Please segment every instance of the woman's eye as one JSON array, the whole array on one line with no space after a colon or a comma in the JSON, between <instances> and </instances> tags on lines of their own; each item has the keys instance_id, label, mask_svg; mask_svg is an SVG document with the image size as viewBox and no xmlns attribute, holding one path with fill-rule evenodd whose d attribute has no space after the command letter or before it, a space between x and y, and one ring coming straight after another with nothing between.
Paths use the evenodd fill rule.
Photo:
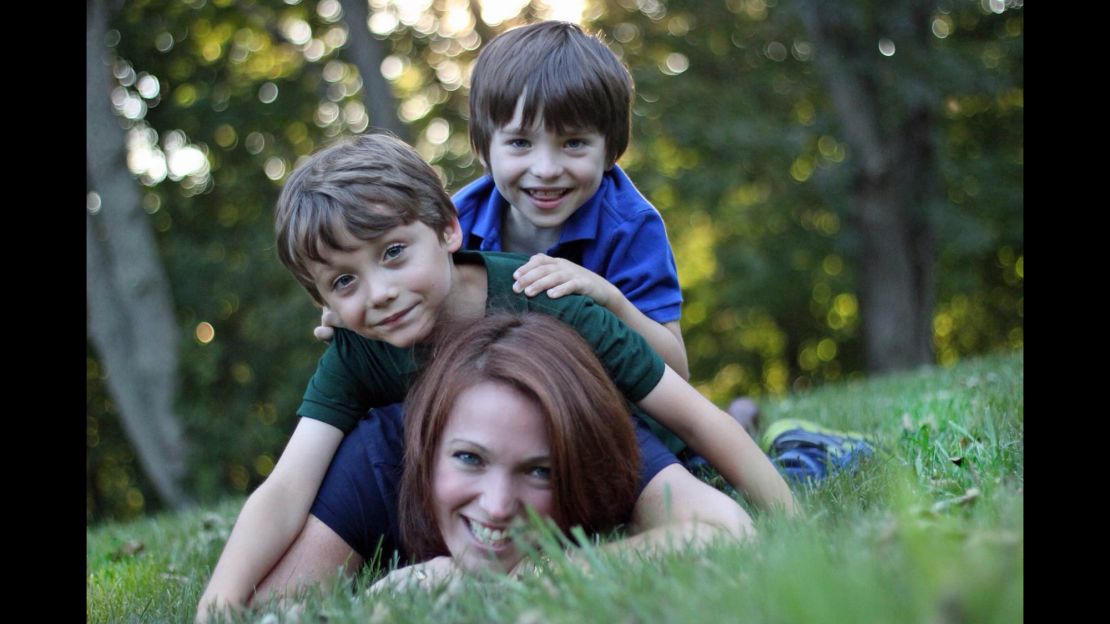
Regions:
<instances>
[{"instance_id":1,"label":"woman's eye","mask_svg":"<svg viewBox=\"0 0 1110 624\"><path fill-rule=\"evenodd\" d=\"M354 279L354 277L350 275L342 275L333 280L332 286L334 290L340 290L346 287L352 283Z\"/></svg>"},{"instance_id":2,"label":"woman's eye","mask_svg":"<svg viewBox=\"0 0 1110 624\"><path fill-rule=\"evenodd\" d=\"M383 255L386 260L392 260L397 258L403 253L405 246L401 244L392 244L386 248Z\"/></svg>"},{"instance_id":3,"label":"woman's eye","mask_svg":"<svg viewBox=\"0 0 1110 624\"><path fill-rule=\"evenodd\" d=\"M464 464L470 466L476 466L480 465L481 461L477 455L473 453L462 451L453 453L452 457Z\"/></svg>"},{"instance_id":4,"label":"woman's eye","mask_svg":"<svg viewBox=\"0 0 1110 624\"><path fill-rule=\"evenodd\" d=\"M549 481L551 477L551 468L544 466L538 466L532 468L529 473L532 476L545 481Z\"/></svg>"}]
</instances>

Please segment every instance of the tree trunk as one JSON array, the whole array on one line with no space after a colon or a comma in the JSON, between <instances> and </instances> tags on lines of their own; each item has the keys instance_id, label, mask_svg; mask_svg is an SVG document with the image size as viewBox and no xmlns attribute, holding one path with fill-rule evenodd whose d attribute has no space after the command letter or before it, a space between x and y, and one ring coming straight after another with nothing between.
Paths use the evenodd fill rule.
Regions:
<instances>
[{"instance_id":1,"label":"tree trunk","mask_svg":"<svg viewBox=\"0 0 1110 624\"><path fill-rule=\"evenodd\" d=\"M815 45L815 58L830 93L845 140L854 153L857 166L850 195L854 205L850 218L858 230L860 249L855 265L859 278L860 308L867 366L870 371L891 371L933 363L932 322L935 293L935 241L930 217L931 203L940 191L934 137L935 124L927 98L901 98L882 92L886 85L875 85L879 62L891 62L880 56L876 46L884 33L899 32L896 54L915 55L922 60L927 53L929 21L925 3L898 6L902 13L881 21L874 13L863 18L866 24L850 23L836 3L816 0L800 7L800 16ZM903 66L923 66L910 62Z\"/></svg>"},{"instance_id":2,"label":"tree trunk","mask_svg":"<svg viewBox=\"0 0 1110 624\"><path fill-rule=\"evenodd\" d=\"M87 4L86 105L87 125L87 189L100 195L100 210L86 213L87 237L87 306L89 334L107 373L107 388L118 409L121 422L145 472L162 500L175 509L189 503L179 484L185 468L186 445L173 406L176 390L178 330L167 283L147 216L141 208L139 192L126 164L125 136L110 105L110 88L105 41L108 16L103 0L90 0Z\"/></svg>"},{"instance_id":3,"label":"tree trunk","mask_svg":"<svg viewBox=\"0 0 1110 624\"><path fill-rule=\"evenodd\" d=\"M344 52L347 57L358 69L363 81L364 100L372 125L389 130L405 141L411 142L406 125L402 123L398 115L398 103L391 92L390 87L381 72L381 64L384 58L382 42L371 34L368 27L369 12L367 0L340 0L348 28L350 47Z\"/></svg>"}]
</instances>

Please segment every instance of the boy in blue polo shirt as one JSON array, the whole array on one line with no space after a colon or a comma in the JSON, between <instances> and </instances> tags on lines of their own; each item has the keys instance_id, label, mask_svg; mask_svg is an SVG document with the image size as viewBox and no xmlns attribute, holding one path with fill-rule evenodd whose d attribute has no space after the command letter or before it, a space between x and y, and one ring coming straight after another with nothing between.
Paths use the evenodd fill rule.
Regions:
<instances>
[{"instance_id":1,"label":"boy in blue polo shirt","mask_svg":"<svg viewBox=\"0 0 1110 624\"><path fill-rule=\"evenodd\" d=\"M629 142L633 85L627 69L603 43L571 23L547 21L511 30L492 40L479 55L471 76L469 131L472 146L488 173L454 195L467 249L537 254L516 275L519 290L531 296L545 291L554 298L573 292L590 296L643 335L673 369L688 378L687 359L679 325L682 299L675 261L660 215L616 164Z\"/></svg>"}]
</instances>

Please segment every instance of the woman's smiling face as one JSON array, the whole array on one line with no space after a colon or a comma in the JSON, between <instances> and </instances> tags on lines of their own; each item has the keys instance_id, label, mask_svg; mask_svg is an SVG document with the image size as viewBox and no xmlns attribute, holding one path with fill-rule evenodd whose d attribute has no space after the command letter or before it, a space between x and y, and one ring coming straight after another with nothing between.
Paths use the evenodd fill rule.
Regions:
<instances>
[{"instance_id":1,"label":"woman's smiling face","mask_svg":"<svg viewBox=\"0 0 1110 624\"><path fill-rule=\"evenodd\" d=\"M551 477L551 450L546 421L538 406L531 398L502 383L486 381L466 389L455 401L437 447L433 480L433 504L436 520L446 546L460 567L471 571L491 566L507 573L518 563L522 555L510 537L509 528L526 517L526 508L530 507L541 516L553 516L555 509Z\"/></svg>"}]
</instances>

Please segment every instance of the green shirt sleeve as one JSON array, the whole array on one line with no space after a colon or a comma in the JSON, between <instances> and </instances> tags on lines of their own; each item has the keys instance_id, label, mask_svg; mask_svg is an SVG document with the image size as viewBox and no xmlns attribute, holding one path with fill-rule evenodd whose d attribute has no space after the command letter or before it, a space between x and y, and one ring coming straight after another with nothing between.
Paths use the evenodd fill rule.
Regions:
<instances>
[{"instance_id":1,"label":"green shirt sleeve","mask_svg":"<svg viewBox=\"0 0 1110 624\"><path fill-rule=\"evenodd\" d=\"M529 300L530 309L551 314L576 329L591 347L617 387L630 402L637 403L653 390L662 378L665 368L664 360L649 346L646 340L607 309L585 296L574 295L551 299L544 293Z\"/></svg>"},{"instance_id":2,"label":"green shirt sleeve","mask_svg":"<svg viewBox=\"0 0 1110 624\"><path fill-rule=\"evenodd\" d=\"M333 340L321 358L315 372L309 381L300 407L297 412L299 416L318 420L333 425L345 433L351 431L370 408L388 405L402 401L415 366L411 350L398 349L387 344L369 340L345 329L337 329Z\"/></svg>"},{"instance_id":3,"label":"green shirt sleeve","mask_svg":"<svg viewBox=\"0 0 1110 624\"><path fill-rule=\"evenodd\" d=\"M552 315L575 329L591 346L616 386L629 401L636 403L653 390L661 379L665 369L665 363L641 335L631 329L612 312L585 296L573 295L552 299L543 293L531 298L512 291L512 272L527 261L528 257L523 255L493 252L470 252L470 256L480 257L487 269L488 285L487 309L505 309L513 311L535 311Z\"/></svg>"}]
</instances>

